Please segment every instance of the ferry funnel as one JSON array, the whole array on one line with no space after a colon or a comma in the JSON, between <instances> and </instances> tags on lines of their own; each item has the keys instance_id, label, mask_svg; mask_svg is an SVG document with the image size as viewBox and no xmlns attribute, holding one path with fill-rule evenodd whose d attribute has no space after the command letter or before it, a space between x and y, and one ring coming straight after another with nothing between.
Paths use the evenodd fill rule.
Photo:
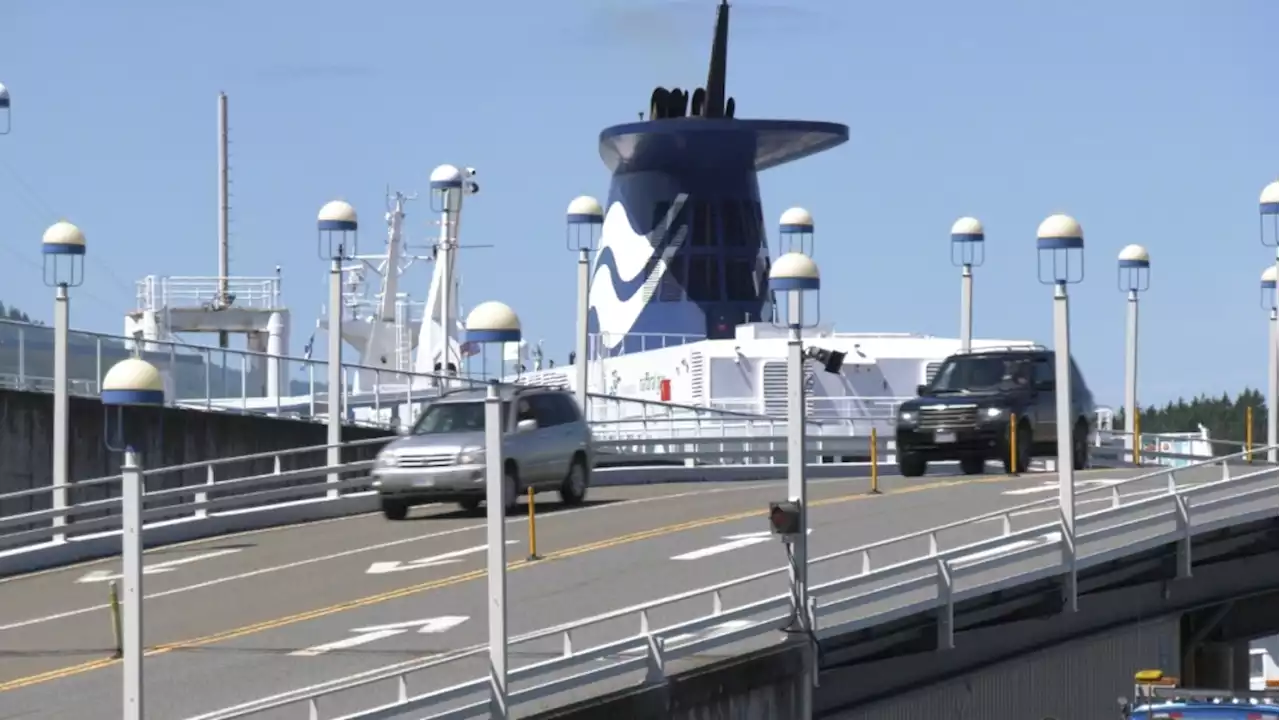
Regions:
<instances>
[{"instance_id":1,"label":"ferry funnel","mask_svg":"<svg viewBox=\"0 0 1280 720\"><path fill-rule=\"evenodd\" d=\"M599 338L592 355L613 356L704 339L732 338L737 324L764 321L771 316L772 304L768 289L769 257L757 179L758 172L835 147L849 140L847 125L803 120L735 118L736 101L727 95L729 4L722 1L717 12L706 86L692 91L658 86L651 95L648 120L607 127L599 136L599 152L612 177L590 291L589 331Z\"/></svg>"}]
</instances>

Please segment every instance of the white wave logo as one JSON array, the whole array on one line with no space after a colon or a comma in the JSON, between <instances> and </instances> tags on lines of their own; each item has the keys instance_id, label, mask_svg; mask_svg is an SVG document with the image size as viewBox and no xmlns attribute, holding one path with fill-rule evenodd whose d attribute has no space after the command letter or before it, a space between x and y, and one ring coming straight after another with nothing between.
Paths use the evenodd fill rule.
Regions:
<instances>
[{"instance_id":1,"label":"white wave logo","mask_svg":"<svg viewBox=\"0 0 1280 720\"><path fill-rule=\"evenodd\" d=\"M667 262L682 245L687 234L687 227L682 225L640 286L626 301L620 299L608 268L598 263L593 274L590 289L590 306L596 310L598 326L602 341L607 348L614 349L621 343L637 321L646 304L645 287L655 288L667 269ZM597 257L607 248L611 249L614 265L621 282L630 284L638 277L654 254L654 243L647 237L634 233L625 206L615 201L608 210L601 232L601 246ZM671 227L687 200L687 194L680 194L675 199L663 220L652 232L661 233Z\"/></svg>"}]
</instances>

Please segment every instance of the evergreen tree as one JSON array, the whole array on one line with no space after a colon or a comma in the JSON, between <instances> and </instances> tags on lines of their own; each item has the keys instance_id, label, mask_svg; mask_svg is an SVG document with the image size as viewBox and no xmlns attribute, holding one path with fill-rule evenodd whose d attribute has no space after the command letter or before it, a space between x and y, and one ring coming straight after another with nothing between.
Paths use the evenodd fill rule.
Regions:
<instances>
[{"instance_id":1,"label":"evergreen tree","mask_svg":"<svg viewBox=\"0 0 1280 720\"><path fill-rule=\"evenodd\" d=\"M1252 408L1252 440L1255 447L1265 445L1268 409L1262 392L1251 388L1247 388L1233 399L1226 393L1217 398L1202 394L1189 402L1181 398L1160 408L1152 406L1142 409L1139 415L1141 433L1178 433L1198 431L1201 427L1207 428L1211 439L1245 442L1246 438L1246 417ZM1113 426L1120 430L1126 425L1123 407L1116 414ZM1227 446L1219 445L1215 447L1215 454L1229 454L1233 451Z\"/></svg>"}]
</instances>

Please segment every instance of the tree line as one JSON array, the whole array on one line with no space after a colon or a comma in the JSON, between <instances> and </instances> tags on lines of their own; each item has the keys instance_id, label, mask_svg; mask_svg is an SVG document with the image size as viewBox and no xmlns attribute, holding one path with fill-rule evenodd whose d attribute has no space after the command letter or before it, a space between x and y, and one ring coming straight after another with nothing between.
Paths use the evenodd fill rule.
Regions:
<instances>
[{"instance_id":1,"label":"tree line","mask_svg":"<svg viewBox=\"0 0 1280 720\"><path fill-rule=\"evenodd\" d=\"M1139 431L1143 433L1173 433L1196 432L1202 427L1208 428L1210 439L1245 441L1248 409L1252 409L1252 438L1255 446L1266 444L1267 410L1264 394L1257 389L1247 388L1233 399L1226 392L1218 398L1203 394L1189 401L1182 398L1168 403L1164 407L1149 406L1141 410ZM1114 428L1121 429L1125 428L1125 415L1122 407L1115 415ZM1218 454L1230 453L1230 449L1220 445L1217 449Z\"/></svg>"}]
</instances>

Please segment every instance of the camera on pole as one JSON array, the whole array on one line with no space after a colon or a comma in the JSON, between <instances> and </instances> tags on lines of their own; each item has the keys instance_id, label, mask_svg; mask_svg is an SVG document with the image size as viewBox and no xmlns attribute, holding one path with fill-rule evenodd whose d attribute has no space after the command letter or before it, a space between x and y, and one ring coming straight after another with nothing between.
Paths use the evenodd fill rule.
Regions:
<instances>
[{"instance_id":1,"label":"camera on pole","mask_svg":"<svg viewBox=\"0 0 1280 720\"><path fill-rule=\"evenodd\" d=\"M784 543L791 544L801 533L801 515L799 503L794 501L769 502L769 520L772 531L775 535L779 535Z\"/></svg>"}]
</instances>

